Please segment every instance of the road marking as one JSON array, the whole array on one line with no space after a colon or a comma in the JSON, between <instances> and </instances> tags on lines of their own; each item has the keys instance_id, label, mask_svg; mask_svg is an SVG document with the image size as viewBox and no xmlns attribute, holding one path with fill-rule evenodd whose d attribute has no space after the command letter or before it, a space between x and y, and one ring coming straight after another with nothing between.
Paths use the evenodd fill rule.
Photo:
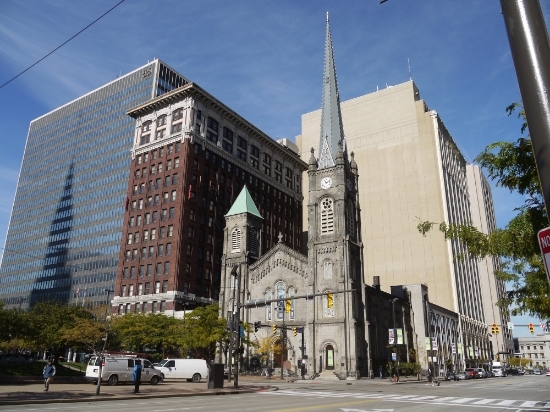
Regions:
<instances>
[{"instance_id":1,"label":"road marking","mask_svg":"<svg viewBox=\"0 0 550 412\"><path fill-rule=\"evenodd\" d=\"M478 398L458 398L458 399L450 401L452 403L460 403L458 404L465 403L476 399Z\"/></svg>"},{"instance_id":2,"label":"road marking","mask_svg":"<svg viewBox=\"0 0 550 412\"><path fill-rule=\"evenodd\" d=\"M432 399L437 398L437 396L423 396L421 397L417 397L411 400L434 400ZM438 400L439 402L439 399Z\"/></svg>"},{"instance_id":3,"label":"road marking","mask_svg":"<svg viewBox=\"0 0 550 412\"><path fill-rule=\"evenodd\" d=\"M445 397L441 398L438 398L437 401L440 402L447 402L458 398L456 397Z\"/></svg>"},{"instance_id":4,"label":"road marking","mask_svg":"<svg viewBox=\"0 0 550 412\"><path fill-rule=\"evenodd\" d=\"M509 406L519 401L515 400L504 400L500 402L495 404L495 405L500 406Z\"/></svg>"},{"instance_id":5,"label":"road marking","mask_svg":"<svg viewBox=\"0 0 550 412\"><path fill-rule=\"evenodd\" d=\"M498 401L498 399L483 399L472 403L475 404L479 404L481 405L490 403L496 401Z\"/></svg>"},{"instance_id":6,"label":"road marking","mask_svg":"<svg viewBox=\"0 0 550 412\"><path fill-rule=\"evenodd\" d=\"M539 401L526 401L519 405L519 407L535 407L538 402Z\"/></svg>"},{"instance_id":7,"label":"road marking","mask_svg":"<svg viewBox=\"0 0 550 412\"><path fill-rule=\"evenodd\" d=\"M360 401L351 402L334 404L323 405L319 406L319 405L303 407L273 411L276 412L289 412L300 411L315 410L319 410L320 407L324 408L323 409L331 407L339 407L351 405L362 404L370 402L372 402L372 400L364 400Z\"/></svg>"}]
</instances>

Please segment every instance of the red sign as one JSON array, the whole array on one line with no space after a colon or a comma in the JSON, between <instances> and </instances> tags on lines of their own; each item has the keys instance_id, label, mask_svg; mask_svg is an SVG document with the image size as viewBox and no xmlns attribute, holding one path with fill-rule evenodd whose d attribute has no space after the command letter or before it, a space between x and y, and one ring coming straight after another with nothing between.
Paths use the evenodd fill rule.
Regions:
<instances>
[{"instance_id":1,"label":"red sign","mask_svg":"<svg viewBox=\"0 0 550 412\"><path fill-rule=\"evenodd\" d=\"M550 283L550 227L543 229L538 232L538 240L542 255L548 280Z\"/></svg>"}]
</instances>

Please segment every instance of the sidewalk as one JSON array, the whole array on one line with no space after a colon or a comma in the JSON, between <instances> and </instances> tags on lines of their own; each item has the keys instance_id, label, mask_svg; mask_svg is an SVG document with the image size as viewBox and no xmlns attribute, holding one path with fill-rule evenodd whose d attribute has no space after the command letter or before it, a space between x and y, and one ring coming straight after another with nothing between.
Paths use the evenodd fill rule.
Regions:
<instances>
[{"instance_id":1,"label":"sidewalk","mask_svg":"<svg viewBox=\"0 0 550 412\"><path fill-rule=\"evenodd\" d=\"M207 381L196 384L178 381L166 381L156 385L144 384L140 385L140 394L133 394L134 384L122 384L115 386L101 385L99 396L95 396L97 385L89 383L72 383L68 380L54 378L48 393L44 391L43 381L31 380L19 380L10 384L3 379L0 385L0 405L36 404L49 403L62 403L116 400L144 398L191 396L208 396L258 392L277 389L271 384L258 383L248 380L240 379L239 391L233 388L233 382L224 382L224 389L207 389Z\"/></svg>"}]
</instances>

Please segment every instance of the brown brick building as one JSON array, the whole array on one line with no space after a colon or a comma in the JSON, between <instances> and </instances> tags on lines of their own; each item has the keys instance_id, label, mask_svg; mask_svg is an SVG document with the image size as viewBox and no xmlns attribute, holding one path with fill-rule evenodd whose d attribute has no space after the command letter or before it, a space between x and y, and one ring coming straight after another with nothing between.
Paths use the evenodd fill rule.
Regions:
<instances>
[{"instance_id":1,"label":"brown brick building","mask_svg":"<svg viewBox=\"0 0 550 412\"><path fill-rule=\"evenodd\" d=\"M128 115L136 119L136 126L128 188L113 309L117 313L140 312L164 312L176 316L183 315L183 310L218 300L220 288L224 217L245 184L263 218L262 229L259 234L260 255L276 244L281 231L285 245L302 252L302 209L301 174L308 167L291 148L275 141L194 83L183 86L128 111Z\"/></svg>"}]
</instances>

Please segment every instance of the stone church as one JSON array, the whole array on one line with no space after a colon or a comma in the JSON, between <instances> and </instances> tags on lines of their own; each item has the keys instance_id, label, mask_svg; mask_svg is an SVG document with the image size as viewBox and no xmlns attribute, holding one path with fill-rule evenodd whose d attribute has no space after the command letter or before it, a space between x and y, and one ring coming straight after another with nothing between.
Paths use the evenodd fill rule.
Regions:
<instances>
[{"instance_id":1,"label":"stone church","mask_svg":"<svg viewBox=\"0 0 550 412\"><path fill-rule=\"evenodd\" d=\"M307 256L288 247L281 241L267 252L262 254L261 235L263 219L245 186L227 214L222 263L222 281L220 297L221 315L225 317L236 311L237 302L291 298L290 310L286 311L284 302L276 302L240 309L240 320L251 325L260 321L262 326L257 332L251 331L249 340L272 339L277 342L284 338L284 352L273 359L274 365L294 370L300 358L305 360L309 374L319 372L328 377L348 378L367 374L367 356L365 299L359 205L357 188L359 175L353 153L347 153L340 109L340 104L329 23L327 18L322 104L321 132L317 154L312 147L308 166L309 192L305 194L308 206ZM245 348L244 359L254 354L254 348ZM240 283L231 274L236 268L240 276ZM303 332L294 337L294 327ZM297 298L305 295L315 295L309 299ZM284 323L286 334L280 333Z\"/></svg>"}]
</instances>

